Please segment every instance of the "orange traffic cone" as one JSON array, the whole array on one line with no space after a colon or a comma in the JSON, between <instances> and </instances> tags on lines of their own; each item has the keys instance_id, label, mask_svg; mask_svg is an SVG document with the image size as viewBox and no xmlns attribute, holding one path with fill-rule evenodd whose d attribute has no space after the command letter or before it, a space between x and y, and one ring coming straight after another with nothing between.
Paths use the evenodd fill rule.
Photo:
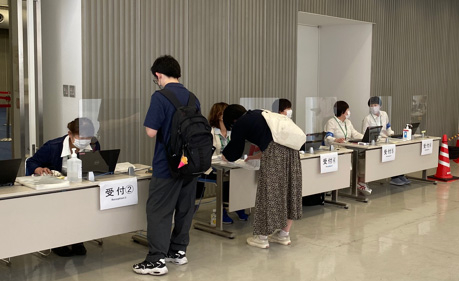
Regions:
<instances>
[{"instance_id":1,"label":"orange traffic cone","mask_svg":"<svg viewBox=\"0 0 459 281\"><path fill-rule=\"evenodd\" d=\"M448 147L447 140L447 136L443 134L442 143L440 147L439 159L436 174L432 176L429 176L428 179L433 180L437 180L446 182L450 182L459 179L459 177L455 177L451 175L449 157Z\"/></svg>"}]
</instances>

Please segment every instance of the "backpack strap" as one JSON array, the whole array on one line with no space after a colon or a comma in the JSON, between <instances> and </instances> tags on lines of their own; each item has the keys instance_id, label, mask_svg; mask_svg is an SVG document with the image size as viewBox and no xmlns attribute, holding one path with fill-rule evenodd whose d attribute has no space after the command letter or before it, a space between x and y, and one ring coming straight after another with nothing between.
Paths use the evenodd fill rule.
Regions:
<instances>
[{"instance_id":1,"label":"backpack strap","mask_svg":"<svg viewBox=\"0 0 459 281\"><path fill-rule=\"evenodd\" d=\"M164 88L158 91L159 92L169 100L174 106L177 110L180 107L185 106L180 103L175 94L171 91L167 89ZM192 106L196 104L196 96L190 91L189 90L189 95L188 106Z\"/></svg>"},{"instance_id":2,"label":"backpack strap","mask_svg":"<svg viewBox=\"0 0 459 281\"><path fill-rule=\"evenodd\" d=\"M178 108L183 106L179 101L176 96L173 92L167 89L164 88L158 91L158 92L168 99L174 106L177 110ZM191 106L196 104L196 96L190 91L189 90L189 95L188 106ZM162 132L161 128L158 132L158 136L161 143L165 144L164 141L164 137L162 133Z\"/></svg>"}]
</instances>

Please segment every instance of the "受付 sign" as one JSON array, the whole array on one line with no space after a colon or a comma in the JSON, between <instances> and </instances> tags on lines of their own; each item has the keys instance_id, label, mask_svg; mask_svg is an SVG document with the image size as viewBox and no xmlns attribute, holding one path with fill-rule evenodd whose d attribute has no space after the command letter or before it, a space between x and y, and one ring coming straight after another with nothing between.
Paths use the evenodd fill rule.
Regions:
<instances>
[{"instance_id":1,"label":"\u53d7\u4ed8 sign","mask_svg":"<svg viewBox=\"0 0 459 281\"><path fill-rule=\"evenodd\" d=\"M99 184L100 188L100 210L102 210L121 207L130 205L134 205L138 203L137 177L130 177L130 178L118 180L108 181L102 182Z\"/></svg>"},{"instance_id":2,"label":"\u53d7\u4ed8 sign","mask_svg":"<svg viewBox=\"0 0 459 281\"><path fill-rule=\"evenodd\" d=\"M382 152L382 162L386 162L395 160L396 151L396 147L395 144L391 144L387 145L383 145L381 150Z\"/></svg>"},{"instance_id":3,"label":"\u53d7\u4ed8 sign","mask_svg":"<svg viewBox=\"0 0 459 281\"><path fill-rule=\"evenodd\" d=\"M426 140L422 140L421 147L421 155L425 155L432 154L433 150L433 141L432 139L428 139Z\"/></svg>"},{"instance_id":4,"label":"\u53d7\u4ed8 sign","mask_svg":"<svg viewBox=\"0 0 459 281\"><path fill-rule=\"evenodd\" d=\"M320 154L320 167L321 173L325 173L334 172L338 170L338 153L336 152L331 152L333 153Z\"/></svg>"}]
</instances>

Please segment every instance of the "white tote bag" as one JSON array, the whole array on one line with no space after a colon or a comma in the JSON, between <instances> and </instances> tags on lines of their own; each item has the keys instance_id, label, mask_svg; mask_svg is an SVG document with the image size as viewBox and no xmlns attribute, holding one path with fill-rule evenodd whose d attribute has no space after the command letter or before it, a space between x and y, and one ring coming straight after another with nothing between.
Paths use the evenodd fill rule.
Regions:
<instances>
[{"instance_id":1,"label":"white tote bag","mask_svg":"<svg viewBox=\"0 0 459 281\"><path fill-rule=\"evenodd\" d=\"M293 149L299 150L306 141L306 136L302 129L295 124L291 119L284 115L272 112L268 110L263 110L262 114L266 121L271 131L274 142Z\"/></svg>"}]
</instances>

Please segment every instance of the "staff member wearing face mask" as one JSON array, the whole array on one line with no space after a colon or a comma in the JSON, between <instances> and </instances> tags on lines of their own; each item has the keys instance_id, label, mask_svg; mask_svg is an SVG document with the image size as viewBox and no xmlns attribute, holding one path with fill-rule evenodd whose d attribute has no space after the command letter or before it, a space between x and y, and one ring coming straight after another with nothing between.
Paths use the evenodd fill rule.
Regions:
<instances>
[{"instance_id":1,"label":"staff member wearing face mask","mask_svg":"<svg viewBox=\"0 0 459 281\"><path fill-rule=\"evenodd\" d=\"M46 142L31 158L27 159L26 166L26 175L30 175L35 174L39 175L48 174L52 174L52 169L66 175L67 161L71 155L72 148L76 148L76 152L86 152L94 150L100 150L100 146L98 142L94 137L94 126L90 119L86 118L77 118L68 124L67 127L69 131L67 135Z\"/></svg>"},{"instance_id":2,"label":"staff member wearing face mask","mask_svg":"<svg viewBox=\"0 0 459 281\"><path fill-rule=\"evenodd\" d=\"M381 110L382 102L379 97L375 96L376 97L371 97L368 101L368 103L370 114L365 117L363 121L362 128L363 133L368 127L373 126L382 126L382 129L380 133L381 137L387 137L393 135L394 133L391 128L390 121L389 123L389 118L386 112Z\"/></svg>"},{"instance_id":3,"label":"staff member wearing face mask","mask_svg":"<svg viewBox=\"0 0 459 281\"><path fill-rule=\"evenodd\" d=\"M77 152L97 150L100 150L100 146L98 142L94 137L94 126L90 119L86 118L77 118L67 125L68 130L68 135L48 141L35 153L33 157L27 159L26 166L26 175L30 175L35 174L40 175L47 174L51 174L53 170L66 174L66 163L70 156L72 148L76 148ZM83 243L77 243L72 245L53 248L52 251L59 256L66 257L77 255L86 255L86 249Z\"/></svg>"},{"instance_id":4,"label":"staff member wearing face mask","mask_svg":"<svg viewBox=\"0 0 459 281\"><path fill-rule=\"evenodd\" d=\"M364 138L362 134L355 130L350 120L349 120L351 113L348 104L344 101L337 101L334 106L334 110L335 116L330 119L326 124L324 130L326 134L325 137L326 143L330 144L334 142L343 143L347 140L352 139L358 139Z\"/></svg>"},{"instance_id":5,"label":"staff member wearing face mask","mask_svg":"<svg viewBox=\"0 0 459 281\"><path fill-rule=\"evenodd\" d=\"M382 128L380 135L384 137L389 137L394 134L391 128L388 115L385 111L380 110L382 103L381 99L378 96L372 97L368 100L368 105L370 110L370 114L364 118L362 126L362 130L365 131L367 127L372 126L382 126L383 130ZM391 177L390 184L400 186L406 185L411 183L404 175L402 175Z\"/></svg>"},{"instance_id":6,"label":"staff member wearing face mask","mask_svg":"<svg viewBox=\"0 0 459 281\"><path fill-rule=\"evenodd\" d=\"M349 119L351 114L349 109L349 105L344 101L337 101L334 106L334 110L335 116L330 119L326 124L324 128L325 134L325 141L329 144L334 143L332 142L343 143L350 139L362 139L363 135L354 129L353 125ZM366 195L370 195L372 191L364 181L363 166L359 161L359 170L358 183L357 187L359 191Z\"/></svg>"},{"instance_id":7,"label":"staff member wearing face mask","mask_svg":"<svg viewBox=\"0 0 459 281\"><path fill-rule=\"evenodd\" d=\"M293 111L292 110L292 106L291 102L287 99L279 99L275 101L272 106L272 111L280 114L285 115L290 118L292 118Z\"/></svg>"}]
</instances>

